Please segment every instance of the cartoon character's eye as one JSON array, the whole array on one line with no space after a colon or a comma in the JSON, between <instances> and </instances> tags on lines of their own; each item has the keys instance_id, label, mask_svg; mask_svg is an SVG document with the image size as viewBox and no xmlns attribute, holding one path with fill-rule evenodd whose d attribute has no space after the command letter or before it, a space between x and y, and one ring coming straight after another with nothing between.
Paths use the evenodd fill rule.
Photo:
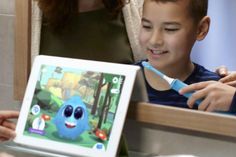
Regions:
<instances>
[{"instance_id":1,"label":"cartoon character's eye","mask_svg":"<svg viewBox=\"0 0 236 157\"><path fill-rule=\"evenodd\" d=\"M73 111L73 107L71 105L67 105L67 106L64 111L64 116L66 117L70 117L72 115Z\"/></svg>"},{"instance_id":2,"label":"cartoon character's eye","mask_svg":"<svg viewBox=\"0 0 236 157\"><path fill-rule=\"evenodd\" d=\"M78 106L75 110L74 115L75 119L78 119L82 117L83 115L83 108L79 107Z\"/></svg>"}]
</instances>

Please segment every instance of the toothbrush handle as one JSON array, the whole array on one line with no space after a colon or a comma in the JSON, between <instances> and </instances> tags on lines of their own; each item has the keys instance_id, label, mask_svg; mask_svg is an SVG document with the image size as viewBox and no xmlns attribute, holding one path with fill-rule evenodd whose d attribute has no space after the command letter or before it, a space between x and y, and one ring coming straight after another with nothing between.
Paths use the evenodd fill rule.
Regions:
<instances>
[{"instance_id":1,"label":"toothbrush handle","mask_svg":"<svg viewBox=\"0 0 236 157\"><path fill-rule=\"evenodd\" d=\"M171 88L176 91L179 92L179 90L187 86L188 86L188 85L181 81L177 79L175 79L171 84ZM191 95L195 92L190 92L186 93L182 96L185 96L187 98L191 97ZM202 101L203 100L197 100L195 103L199 105Z\"/></svg>"}]
</instances>

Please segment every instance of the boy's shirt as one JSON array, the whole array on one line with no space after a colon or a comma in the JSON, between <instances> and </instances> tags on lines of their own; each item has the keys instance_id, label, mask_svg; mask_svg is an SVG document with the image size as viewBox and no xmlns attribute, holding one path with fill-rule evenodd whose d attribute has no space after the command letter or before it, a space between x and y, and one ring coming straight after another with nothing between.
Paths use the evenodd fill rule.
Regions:
<instances>
[{"instance_id":1,"label":"boy's shirt","mask_svg":"<svg viewBox=\"0 0 236 157\"><path fill-rule=\"evenodd\" d=\"M187 98L181 95L177 92L171 89L163 91L159 91L151 87L147 81L146 80L145 76L144 75L147 91L149 99L149 102L152 103L170 106L177 107L185 108L189 108L187 105ZM190 84L199 82L213 80L218 81L220 78L217 74L206 69L202 66L198 64L194 63L195 66L193 71L191 75L184 81L186 84ZM137 65L141 66L142 72L144 67L142 66L141 62L138 62ZM198 105L194 105L195 110L197 106Z\"/></svg>"},{"instance_id":2,"label":"boy's shirt","mask_svg":"<svg viewBox=\"0 0 236 157\"><path fill-rule=\"evenodd\" d=\"M235 92L231 105L229 112L230 112L235 114L236 112L236 92Z\"/></svg>"}]
</instances>

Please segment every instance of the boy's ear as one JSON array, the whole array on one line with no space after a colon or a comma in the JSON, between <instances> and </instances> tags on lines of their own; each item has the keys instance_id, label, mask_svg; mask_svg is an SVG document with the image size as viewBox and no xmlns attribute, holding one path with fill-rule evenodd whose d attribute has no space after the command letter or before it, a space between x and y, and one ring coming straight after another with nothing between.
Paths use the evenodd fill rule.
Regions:
<instances>
[{"instance_id":1,"label":"boy's ear","mask_svg":"<svg viewBox=\"0 0 236 157\"><path fill-rule=\"evenodd\" d=\"M210 25L210 20L209 16L205 16L205 18L204 16L200 22L199 22L198 26L197 30L198 28L197 35L197 40L199 41L204 39L208 33Z\"/></svg>"}]
</instances>

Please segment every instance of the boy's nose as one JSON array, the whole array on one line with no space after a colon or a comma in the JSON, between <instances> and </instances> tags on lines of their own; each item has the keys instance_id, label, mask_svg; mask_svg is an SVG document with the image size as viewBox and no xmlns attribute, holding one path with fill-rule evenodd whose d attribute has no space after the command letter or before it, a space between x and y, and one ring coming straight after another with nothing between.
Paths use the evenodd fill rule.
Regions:
<instances>
[{"instance_id":1,"label":"boy's nose","mask_svg":"<svg viewBox=\"0 0 236 157\"><path fill-rule=\"evenodd\" d=\"M162 33L161 32L156 30L155 32L154 30L150 39L150 44L154 46L159 46L163 45L163 40Z\"/></svg>"}]
</instances>

